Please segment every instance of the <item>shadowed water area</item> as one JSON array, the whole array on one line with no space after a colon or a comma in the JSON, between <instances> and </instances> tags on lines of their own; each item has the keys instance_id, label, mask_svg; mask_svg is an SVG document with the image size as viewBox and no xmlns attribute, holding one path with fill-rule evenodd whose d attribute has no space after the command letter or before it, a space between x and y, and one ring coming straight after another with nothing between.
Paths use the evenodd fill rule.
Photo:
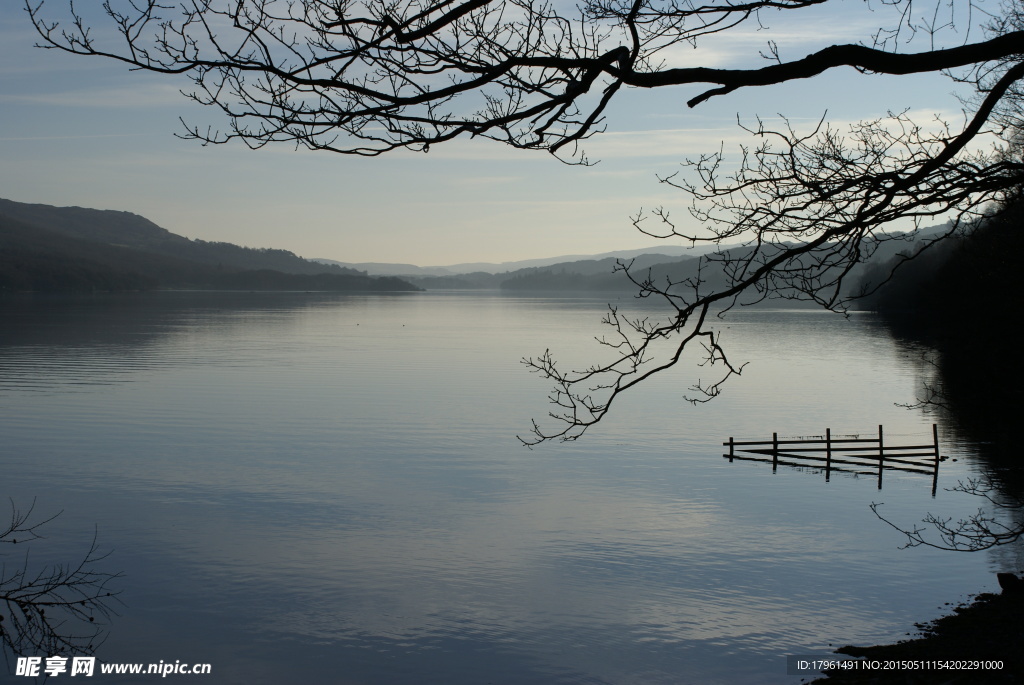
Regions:
<instances>
[{"instance_id":1,"label":"shadowed water area","mask_svg":"<svg viewBox=\"0 0 1024 685\"><path fill-rule=\"evenodd\" d=\"M721 323L730 358L751 363L717 400L694 408L683 399L689 385L714 373L687 363L623 397L610 416L578 442L524 449L515 437L547 413L547 385L517 363L550 347L565 366L593 362L605 300L448 293L381 295L156 293L78 298L10 298L0 301L0 453L4 466L1 494L62 514L32 550L40 561L80 558L98 526L100 546L115 550L104 566L123 573L123 607L97 657L110 662L199 662L212 664L213 677L169 677L216 683L797 683L801 678L786 675L786 654L828 654L835 645L894 640L968 593L996 589L989 556L898 549L902 537L873 516L868 504L881 501L889 518L911 526L929 511L955 516L977 510L977 498L942 490L977 472L976 450L940 425L944 461L934 499L929 476L887 473L880 492L873 477L820 473L723 460L723 440L746 437L874 432L881 423L892 441L930 441L933 417L894 406L912 401L926 372L914 349L898 345L865 314L846 318L814 311L735 311Z\"/></svg>"}]
</instances>

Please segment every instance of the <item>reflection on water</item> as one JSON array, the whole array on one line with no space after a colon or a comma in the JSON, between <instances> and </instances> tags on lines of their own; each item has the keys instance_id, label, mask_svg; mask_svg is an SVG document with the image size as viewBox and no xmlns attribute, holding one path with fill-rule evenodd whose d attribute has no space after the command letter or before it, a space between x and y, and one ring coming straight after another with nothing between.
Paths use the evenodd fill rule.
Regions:
<instances>
[{"instance_id":1,"label":"reflection on water","mask_svg":"<svg viewBox=\"0 0 1024 685\"><path fill-rule=\"evenodd\" d=\"M714 402L693 408L681 398L702 371L691 366L659 377L622 400L617 412L580 442L525 451L514 436L545 411L545 386L517 363L549 346L563 359L590 360L604 302L466 294L369 295L157 293L115 297L0 300L0 424L6 488L67 510L53 544L73 549L96 522L124 578L126 609L100 656L111 661L212 663L217 683L357 682L362 683L787 683L785 655L827 653L833 645L900 638L913 623L938 615L943 603L995 585L982 557L899 549L900 535L875 519L867 505L882 500L891 518L912 523L928 510L973 511L978 504L940 489L973 470L969 452L943 467L937 498L911 474L887 476L883 494L870 477L834 476L829 483L800 471L736 468L721 459L721 442L732 436L866 431L884 423L888 437L929 435L931 419L894 406L913 399L915 376L887 335L856 316L852 321L814 312L733 312L723 325L731 358L752 363Z\"/></svg>"},{"instance_id":2,"label":"reflection on water","mask_svg":"<svg viewBox=\"0 0 1024 685\"><path fill-rule=\"evenodd\" d=\"M4 556L14 556L13 563L0 563L0 651L8 664L17 657L39 658L39 654L72 657L91 657L104 640L110 620L117 614L114 606L118 601L117 574L100 568L107 555L100 551L95 539L83 556L49 564L37 562L39 547L47 526L57 518L57 514L47 516L38 514L34 501L19 504L12 498L6 524L0 524L0 549L9 550Z\"/></svg>"}]
</instances>

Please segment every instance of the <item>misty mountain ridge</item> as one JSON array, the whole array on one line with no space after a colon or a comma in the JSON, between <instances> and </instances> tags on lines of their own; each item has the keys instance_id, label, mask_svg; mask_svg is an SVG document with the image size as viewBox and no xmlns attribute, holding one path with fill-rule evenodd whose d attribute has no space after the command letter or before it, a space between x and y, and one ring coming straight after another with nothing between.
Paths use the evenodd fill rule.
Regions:
<instances>
[{"instance_id":1,"label":"misty mountain ridge","mask_svg":"<svg viewBox=\"0 0 1024 685\"><path fill-rule=\"evenodd\" d=\"M709 244L691 248L668 245L588 255L573 255L498 263L465 263L433 267L388 263L349 263L330 260L306 260L286 250L242 247L234 244L190 239L167 231L147 219L128 212L20 203L0 199L0 290L142 290L154 288L252 290L346 290L489 289L519 292L636 292L637 285L616 265L631 261L630 273L637 279L649 278L656 283L682 283L700 276L707 288L718 289L730 286L720 265L710 265L700 256L728 251L740 259L749 246ZM858 266L854 278L867 268L885 261L913 246L910 241L892 240L881 242L869 264ZM947 229L942 225L921 230L914 239L926 239Z\"/></svg>"},{"instance_id":2,"label":"misty mountain ridge","mask_svg":"<svg viewBox=\"0 0 1024 685\"><path fill-rule=\"evenodd\" d=\"M144 251L211 265L228 265L251 269L270 269L293 274L344 273L355 275L366 275L365 271L322 264L304 259L287 250L271 248L250 248L224 242L212 242L184 237L166 230L144 217L125 211L92 209L21 203L0 199L0 216L80 240Z\"/></svg>"},{"instance_id":3,"label":"misty mountain ridge","mask_svg":"<svg viewBox=\"0 0 1024 685\"><path fill-rule=\"evenodd\" d=\"M415 286L394 277L372 277L361 271L304 260L288 250L244 247L229 243L194 240L169 232L143 217L128 212L21 203L0 199L0 291L84 291L174 289L375 291L418 290Z\"/></svg>"},{"instance_id":4,"label":"misty mountain ridge","mask_svg":"<svg viewBox=\"0 0 1024 685\"><path fill-rule=\"evenodd\" d=\"M682 295L686 282L692 282L699 277L707 290L723 290L733 285L724 270L722 261L709 262L701 257L712 254L731 254L733 259L742 259L753 247L743 245L702 245L694 249L671 246L598 254L585 259L572 260L574 256L549 258L497 264L460 264L441 267L421 267L405 264L362 263L351 265L366 267L369 272L401 274L402 278L424 289L495 289L518 292L630 292L635 294L638 285L617 265L627 264L634 279L649 279L656 284L675 283L672 292ZM877 266L908 250L913 251L916 242L933 238L949 229L945 224L920 230L909 240L892 239L873 242L873 256L866 262L855 267L845 280L847 284L846 295L852 295L866 269L877 272ZM482 270L468 273L454 273L468 266L504 267L520 267L499 272ZM762 257L773 249L783 249L785 244L774 246L761 246ZM890 237L898 237L901 233L891 233ZM800 306L791 300L788 306Z\"/></svg>"},{"instance_id":5,"label":"misty mountain ridge","mask_svg":"<svg viewBox=\"0 0 1024 685\"><path fill-rule=\"evenodd\" d=\"M594 262L608 259L612 265L616 259L627 260L648 255L657 255L667 259L679 257L694 257L723 249L717 245L703 245L692 247L665 245L657 245L646 248L639 248L592 254L576 254L496 263L490 262L478 262L462 263L440 266L422 266L400 263L365 262L353 263L315 257L312 261L360 270L372 275L417 276L452 276L476 273L497 274L514 272L522 269L553 266L565 263Z\"/></svg>"},{"instance_id":6,"label":"misty mountain ridge","mask_svg":"<svg viewBox=\"0 0 1024 685\"><path fill-rule=\"evenodd\" d=\"M496 287L505 280L541 270L551 270L582 275L611 274L617 262L632 263L632 271L647 269L659 264L677 263L709 254L747 249L743 244L725 244L704 243L694 246L661 245L593 254L575 254L496 263L492 262L474 262L435 266L422 266L405 263L371 262L352 263L316 257L312 261L360 270L372 275L388 275L406 277L417 283L437 282L460 283L474 282L490 284L479 287ZM879 244L879 252L869 261L886 260L914 243L897 241L886 241ZM947 224L919 229L913 240L926 240L947 230ZM902 232L895 232L889 235L898 236Z\"/></svg>"}]
</instances>

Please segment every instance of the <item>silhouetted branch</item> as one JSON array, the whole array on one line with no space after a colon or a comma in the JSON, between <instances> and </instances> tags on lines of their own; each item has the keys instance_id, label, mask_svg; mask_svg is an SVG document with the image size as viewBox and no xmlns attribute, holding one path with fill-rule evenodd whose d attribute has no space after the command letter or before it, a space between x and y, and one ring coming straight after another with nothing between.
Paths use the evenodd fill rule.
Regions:
<instances>
[{"instance_id":1,"label":"silhouetted branch","mask_svg":"<svg viewBox=\"0 0 1024 685\"><path fill-rule=\"evenodd\" d=\"M949 218L948 236L984 217L990 203L1003 201L1014 186L1024 181L1024 164L1018 156L1004 154L995 159L983 153L964 152L964 131L927 132L902 113L885 119L855 124L846 135L822 123L809 134L799 134L791 128L769 129L761 122L749 131L764 141L754 150L743 148L738 170L724 175L724 153L717 153L686 162L683 174L661 179L691 197L690 214L705 228L706 236L679 230L663 207L633 220L642 232L659 237L681 237L693 242L743 241L724 252L703 255L696 277L680 283L655 283L650 279L634 278L642 297L660 297L670 312L662 323L644 319L644 326L629 326L616 314L604 322L614 328L618 360L580 372L561 372L547 354L543 365L527 358L526 365L556 382L558 405L566 410L552 416L561 424L548 432L535 426L528 445L549 439L574 439L604 416L616 396L652 374L676 364L691 341L705 341L704 365L722 364L722 377L709 385L697 385L707 398L719 394L723 382L741 371L724 356L717 333L707 327L708 315L769 298L814 302L831 310L844 312L851 297L847 282L854 267L868 260L885 241L908 239L885 231L897 219L913 221L915 227L928 220ZM979 132L991 109L982 108L965 130ZM1024 72L1024 65L1016 65L1003 80L1004 89ZM705 274L715 273L724 284L709 288ZM658 231L643 222L653 218L664 230Z\"/></svg>"},{"instance_id":2,"label":"silhouetted branch","mask_svg":"<svg viewBox=\"0 0 1024 685\"><path fill-rule=\"evenodd\" d=\"M549 439L573 440L605 416L619 394L678 362L688 347L703 348L702 366L715 369L713 380L695 383L696 402L718 395L724 381L743 370L728 360L708 316L768 298L809 301L841 313L847 309L849 276L887 241L906 240L927 221L950 221L950 232L974 222L1024 182L1022 93L1024 28L1019 3L1007 3L978 40L972 18L957 34L958 45L940 46L940 28L956 26L954 4L936 2L933 13L917 14L912 0L884 1L895 23L882 22L868 44L827 45L800 59L785 59L767 29L768 51L752 49L758 67L718 68L702 63L699 50L684 61L673 47L702 45L720 35L748 27L762 29L769 13L780 21L825 0L696 1L692 0L588 0L572 8L543 0L193 0L174 4L150 0L107 0L96 13L97 30L71 5L54 19L48 0L25 0L27 10L45 48L117 60L134 68L192 79L191 99L221 112L228 122L224 132L189 124L185 136L209 144L237 139L254 148L281 141L311 149L370 156L401 148L422 151L460 137L493 139L517 148L545 150L570 163L590 164L580 143L604 130L608 105L630 89L706 84L689 105L742 89L780 84L852 67L866 73L905 75L942 72L973 88L961 126L937 120L926 127L902 111L842 128L820 121L812 131L799 133L786 121L774 128L760 120L745 129L756 144L743 147L735 164L722 150L686 161L680 173L660 180L689 196L689 227L677 226L663 207L635 217L634 225L647 235L732 244L727 251L702 257L696 276L669 283L636 276L640 297L663 300L667 313L662 319L631 320L613 308L604 321L611 333L599 343L613 352L613 361L567 372L556 365L550 352L524 361L528 368L552 380L553 430L535 424L527 445ZM904 38L923 33L929 49L903 52Z\"/></svg>"},{"instance_id":3,"label":"silhouetted branch","mask_svg":"<svg viewBox=\"0 0 1024 685\"><path fill-rule=\"evenodd\" d=\"M878 511L882 503L872 503L871 509L879 519L905 535L908 539L903 548L925 546L948 551L974 552L1014 543L1024 538L1024 524L1019 522L1007 523L979 508L975 514L955 520L951 517L942 517L929 513L922 521L925 525L906 529L886 518ZM1024 509L1024 502L1018 501L1009 502L997 496L998 488L988 479L967 479L948 489L982 497L1002 513L1018 512Z\"/></svg>"},{"instance_id":4,"label":"silhouetted branch","mask_svg":"<svg viewBox=\"0 0 1024 685\"><path fill-rule=\"evenodd\" d=\"M520 148L570 151L578 163L587 160L575 144L604 129L604 110L623 85L648 88L710 83L715 86L688 100L691 107L719 94L816 76L844 66L868 72L903 75L946 70L1019 57L1024 32L1013 26L985 40L915 53L894 53L898 32L935 29L912 23L910 0L888 2L901 11L895 26L880 29L872 45L833 45L796 60L781 60L777 47L770 50L772 65L755 68L674 67L664 61L668 49L680 44L692 45L751 23L763 29L763 13L789 13L820 4L825 0L763 0L701 4L686 0L590 0L571 10L540 0L440 0L428 3L384 0L267 0L163 2L156 0L109 0L102 5L107 21L96 29L72 5L57 19L45 0L24 0L43 47L117 60L137 69L188 77L194 86L190 99L221 111L230 123L224 132L189 124L186 136L211 144L238 138L253 148L277 141L356 155L375 155L398 148L423 149L462 136L491 138Z\"/></svg>"},{"instance_id":5,"label":"silhouetted branch","mask_svg":"<svg viewBox=\"0 0 1024 685\"><path fill-rule=\"evenodd\" d=\"M0 566L0 643L7 655L90 655L103 642L110 619L116 614L112 606L120 592L112 587L119 574L98 570L96 566L110 554L100 552L95 535L84 556L77 563L45 565L37 568L32 563L27 543L43 539L39 532L40 528L55 519L57 515L38 521L32 520L36 501L25 511L19 510L12 500L10 525L0 531L0 543L25 547L22 560L12 564L5 560Z\"/></svg>"}]
</instances>

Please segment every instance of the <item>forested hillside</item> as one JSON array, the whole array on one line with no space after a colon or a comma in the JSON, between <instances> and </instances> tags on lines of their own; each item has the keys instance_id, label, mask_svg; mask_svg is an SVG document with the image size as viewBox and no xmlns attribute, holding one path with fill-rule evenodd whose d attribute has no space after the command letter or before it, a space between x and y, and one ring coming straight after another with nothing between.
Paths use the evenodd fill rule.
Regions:
<instances>
[{"instance_id":1,"label":"forested hillside","mask_svg":"<svg viewBox=\"0 0 1024 685\"><path fill-rule=\"evenodd\" d=\"M1019 457L1012 432L1018 422L1019 393L1024 377L1024 361L1019 353L1019 320L1024 309L1024 280L1021 276L1020 256L1024 247L1024 201L1018 198L965 236L936 246L931 252L901 266L890 281L866 302L870 307L881 314L897 337L925 344L936 351L935 376L923 398L951 414L963 428L978 439L1006 446L1006 450L994 450L1019 468Z\"/></svg>"},{"instance_id":2,"label":"forested hillside","mask_svg":"<svg viewBox=\"0 0 1024 685\"><path fill-rule=\"evenodd\" d=\"M286 250L248 248L226 243L192 240L168 231L142 217L125 212L24 204L0 199L0 291L78 291L141 290L159 288L283 290L380 291L417 290L415 286L394 277L372 277L355 270L305 260Z\"/></svg>"}]
</instances>

